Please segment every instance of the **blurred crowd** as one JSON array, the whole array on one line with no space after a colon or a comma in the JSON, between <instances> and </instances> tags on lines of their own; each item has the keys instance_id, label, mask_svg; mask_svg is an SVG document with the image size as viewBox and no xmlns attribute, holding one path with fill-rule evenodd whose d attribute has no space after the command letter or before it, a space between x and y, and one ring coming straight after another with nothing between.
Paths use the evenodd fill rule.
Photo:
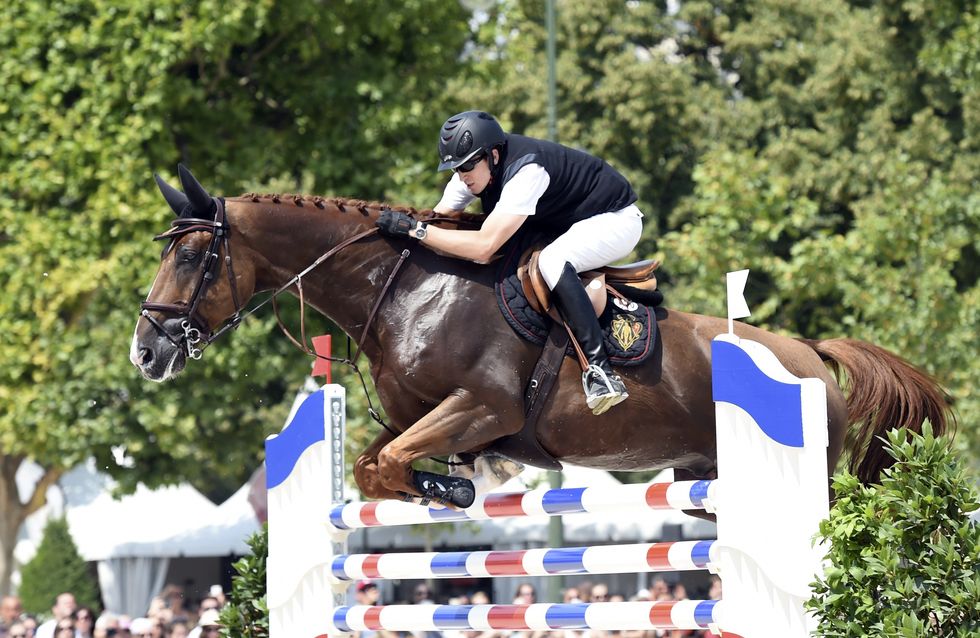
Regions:
<instances>
[{"instance_id":1,"label":"blurred crowd","mask_svg":"<svg viewBox=\"0 0 980 638\"><path fill-rule=\"evenodd\" d=\"M609 631L588 630L530 631L456 631L434 632L429 631L411 632L368 631L354 633L359 638L435 638L439 636L446 638L695 638L706 638L713 635L706 630L665 630ZM583 581L562 591L562 602L570 603L648 601L676 601L689 599L684 585L680 583L670 585L663 578L657 577L652 581L651 586L629 594L609 590L608 584ZM493 601L485 590L440 599L434 596L428 585L420 583L412 591L411 600L382 601L376 584L367 580L357 582L355 590L356 605L406 604L446 604L455 605L500 604L505 601ZM526 582L519 584L515 599L506 602L512 604L530 604L538 602L537 592L531 583ZM711 576L704 599L721 600L721 580L716 576Z\"/></svg>"},{"instance_id":2,"label":"blurred crowd","mask_svg":"<svg viewBox=\"0 0 980 638\"><path fill-rule=\"evenodd\" d=\"M78 606L75 596L70 592L62 592L55 599L46 620L40 620L32 614L24 613L20 599L16 596L6 596L0 599L0 638L217 638L220 627L219 612L226 601L224 593L219 586L212 587L209 595L193 604L186 599L180 586L168 585L161 594L153 599L144 616L133 617L105 612L97 615L91 608Z\"/></svg>"},{"instance_id":3,"label":"blurred crowd","mask_svg":"<svg viewBox=\"0 0 980 638\"><path fill-rule=\"evenodd\" d=\"M180 587L168 585L161 594L153 599L145 615L133 618L109 613L95 614L91 608L78 606L74 595L69 592L60 593L53 602L48 619L41 622L33 615L24 613L18 596L5 596L0 601L0 638L217 638L220 628L219 613L226 601L224 592L215 585L209 594L195 603L188 601ZM704 630L669 630L610 631L542 631L524 632L502 631L390 632L357 632L358 638L516 638L527 636L535 638L705 638L712 635ZM653 580L649 589L641 589L628 595L610 590L608 584L583 581L562 591L562 602L570 603L645 601L675 601L688 599L687 591L681 582L670 585L661 577ZM485 591L479 591L442 598L435 595L426 583L420 583L411 590L411 600L382 601L377 584L366 579L356 583L354 590L356 605L404 604L428 604L473 605L498 603ZM539 602L536 590L531 583L523 582L517 588L516 598L505 602L513 604L530 604ZM721 599L721 581L712 575L705 598L715 600Z\"/></svg>"}]
</instances>

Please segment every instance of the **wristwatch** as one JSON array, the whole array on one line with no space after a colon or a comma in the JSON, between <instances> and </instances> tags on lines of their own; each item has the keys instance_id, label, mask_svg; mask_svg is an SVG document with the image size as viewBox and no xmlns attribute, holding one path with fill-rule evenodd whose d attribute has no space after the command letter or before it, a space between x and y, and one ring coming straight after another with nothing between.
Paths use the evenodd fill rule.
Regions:
<instances>
[{"instance_id":1,"label":"wristwatch","mask_svg":"<svg viewBox=\"0 0 980 638\"><path fill-rule=\"evenodd\" d=\"M428 224L425 222L421 222L416 226L415 233L415 238L421 241L426 237L427 233L427 228Z\"/></svg>"}]
</instances>

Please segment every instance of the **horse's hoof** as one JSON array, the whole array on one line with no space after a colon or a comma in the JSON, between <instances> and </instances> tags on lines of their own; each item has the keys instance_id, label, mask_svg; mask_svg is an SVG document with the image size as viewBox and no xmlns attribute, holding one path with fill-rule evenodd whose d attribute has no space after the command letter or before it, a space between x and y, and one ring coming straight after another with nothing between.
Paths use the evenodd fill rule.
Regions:
<instances>
[{"instance_id":1,"label":"horse's hoof","mask_svg":"<svg viewBox=\"0 0 980 638\"><path fill-rule=\"evenodd\" d=\"M448 476L416 470L413 474L413 482L416 489L421 493L424 505L429 501L434 501L444 504L450 504L461 509L465 509L471 506L475 500L476 491L472 481L465 478Z\"/></svg>"}]
</instances>

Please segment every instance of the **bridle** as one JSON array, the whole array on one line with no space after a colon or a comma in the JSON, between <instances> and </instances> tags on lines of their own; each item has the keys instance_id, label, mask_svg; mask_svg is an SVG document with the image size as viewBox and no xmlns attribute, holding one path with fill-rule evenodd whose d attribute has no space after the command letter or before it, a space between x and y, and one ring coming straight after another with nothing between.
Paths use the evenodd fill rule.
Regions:
<instances>
[{"instance_id":1,"label":"bridle","mask_svg":"<svg viewBox=\"0 0 980 638\"><path fill-rule=\"evenodd\" d=\"M164 255L172 249L177 239L192 232L207 232L211 235L207 249L202 260L202 269L189 303L165 303L146 300L141 305L141 315L161 334L191 359L200 359L205 348L227 330L235 328L242 320L241 306L238 297L229 239L231 229L226 220L224 199L212 198L215 208L214 220L202 218L179 218L172 222L170 230L154 237L154 240L169 240L170 244L164 251ZM236 312L216 334L211 332L206 321L198 313L198 308L208 288L218 273L219 250L223 244L225 251L225 263ZM174 314L182 318L181 325L183 332L175 338L150 311Z\"/></svg>"},{"instance_id":2,"label":"bridle","mask_svg":"<svg viewBox=\"0 0 980 638\"><path fill-rule=\"evenodd\" d=\"M238 297L229 238L231 229L226 217L224 199L212 197L215 207L215 218L211 220L202 218L179 218L173 222L170 230L154 237L155 240L168 240L172 243L165 249L164 254L171 250L177 239L191 232L210 232L211 237L202 262L201 274L192 294L190 303L164 303L147 300L141 304L141 315L176 347L184 351L189 358L201 359L204 349L225 333L238 327L242 321L259 310L268 303L272 302L279 326L292 343L308 354L320 358L347 364L354 367L369 329L372 325L381 304L401 267L410 254L408 249L403 250L373 306L365 324L354 355L342 359L319 354L307 345L305 326L305 301L301 279L329 258L348 246L377 233L379 229L373 226L342 241L323 254L307 267L273 292L271 296L244 313ZM216 266L222 244L225 252L224 260L236 312L216 331L211 331L206 320L198 314L198 307L208 287L217 275ZM279 314L276 298L293 285L298 289L300 304L301 342L294 337L284 325ZM182 316L181 327L184 333L176 336L168 332L160 321L151 315L150 310Z\"/></svg>"}]
</instances>

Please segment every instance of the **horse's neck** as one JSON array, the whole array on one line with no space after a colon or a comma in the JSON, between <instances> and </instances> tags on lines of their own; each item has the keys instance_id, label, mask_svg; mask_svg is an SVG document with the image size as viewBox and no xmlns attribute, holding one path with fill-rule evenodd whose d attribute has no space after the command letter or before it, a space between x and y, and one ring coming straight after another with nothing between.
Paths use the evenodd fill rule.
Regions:
<instances>
[{"instance_id":1,"label":"horse's neck","mask_svg":"<svg viewBox=\"0 0 980 638\"><path fill-rule=\"evenodd\" d=\"M282 286L343 240L370 228L372 218L356 211L340 212L332 207L322 210L308 204L302 207L290 203L272 204L263 201L260 210L258 205L247 207L241 221L248 226L250 248L255 254L253 261L256 267L256 291L274 290ZM397 262L398 252L386 242L368 238L347 246L327 259L302 278L303 299L356 339L360 336L391 268ZM292 287L289 292L297 294L296 288Z\"/></svg>"}]
</instances>

